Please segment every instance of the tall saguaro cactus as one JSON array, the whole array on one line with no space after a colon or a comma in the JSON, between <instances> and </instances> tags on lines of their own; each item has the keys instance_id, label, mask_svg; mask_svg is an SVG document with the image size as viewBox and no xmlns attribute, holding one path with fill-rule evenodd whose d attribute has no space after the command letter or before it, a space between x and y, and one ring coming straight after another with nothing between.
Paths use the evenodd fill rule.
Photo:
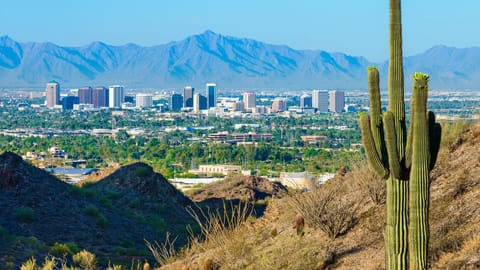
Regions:
<instances>
[{"instance_id":1,"label":"tall saguaro cactus","mask_svg":"<svg viewBox=\"0 0 480 270\"><path fill-rule=\"evenodd\" d=\"M411 163L409 195L410 193L409 210L409 259L411 269L427 269L427 253L429 232L428 227L429 187L429 170L433 168L439 148L441 129L440 125L435 121L433 112L427 112L428 82L429 76L421 73L415 73L412 79L413 81L412 101L411 109L412 113L410 129L411 139Z\"/></svg>"},{"instance_id":2,"label":"tall saguaro cactus","mask_svg":"<svg viewBox=\"0 0 480 270\"><path fill-rule=\"evenodd\" d=\"M400 0L390 0L389 48L388 101L388 110L382 115L379 85L379 77L377 68L369 67L368 76L370 99L370 115L361 113L359 121L362 137L368 161L373 170L381 177L386 179L387 203L386 227L385 232L386 265L387 269L406 269L410 265L410 269L425 269L427 265L429 178L429 172L435 162L440 140L440 132L439 125L435 123L433 112L426 113L428 89L428 76L420 73L414 74L414 94L411 101L412 107L409 134L407 134L404 98L404 82L402 48L401 7Z\"/></svg>"}]
</instances>

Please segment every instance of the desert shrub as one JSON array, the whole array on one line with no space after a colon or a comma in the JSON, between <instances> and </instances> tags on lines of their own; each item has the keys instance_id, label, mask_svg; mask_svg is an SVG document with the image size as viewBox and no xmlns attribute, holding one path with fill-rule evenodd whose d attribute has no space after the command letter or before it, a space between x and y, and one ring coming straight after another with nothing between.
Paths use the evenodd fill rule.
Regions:
<instances>
[{"instance_id":1,"label":"desert shrub","mask_svg":"<svg viewBox=\"0 0 480 270\"><path fill-rule=\"evenodd\" d=\"M87 205L84 209L84 213L92 217L97 217L99 214L100 213L97 207L91 204Z\"/></svg>"},{"instance_id":2,"label":"desert shrub","mask_svg":"<svg viewBox=\"0 0 480 270\"><path fill-rule=\"evenodd\" d=\"M147 177L151 172L149 168L145 166L140 166L135 168L135 175L138 177Z\"/></svg>"},{"instance_id":3,"label":"desert shrub","mask_svg":"<svg viewBox=\"0 0 480 270\"><path fill-rule=\"evenodd\" d=\"M167 224L163 218L157 215L152 215L152 223L155 227L158 233L164 233L167 228Z\"/></svg>"},{"instance_id":4,"label":"desert shrub","mask_svg":"<svg viewBox=\"0 0 480 270\"><path fill-rule=\"evenodd\" d=\"M33 270L37 269L37 266L35 258L32 258L22 264L20 268L22 270Z\"/></svg>"},{"instance_id":5,"label":"desert shrub","mask_svg":"<svg viewBox=\"0 0 480 270\"><path fill-rule=\"evenodd\" d=\"M84 208L84 212L85 214L94 218L95 218L95 220L96 224L103 228L109 227L108 226L108 219L101 213L97 207L91 204L89 204Z\"/></svg>"},{"instance_id":6,"label":"desert shrub","mask_svg":"<svg viewBox=\"0 0 480 270\"><path fill-rule=\"evenodd\" d=\"M334 187L327 190L322 188L308 192L293 194L290 198L289 203L293 209L304 217L306 223L314 228L318 228L324 232L329 238L334 239L348 232L357 222L357 211L358 205L356 202L347 200L341 196L342 189L338 187Z\"/></svg>"},{"instance_id":7,"label":"desert shrub","mask_svg":"<svg viewBox=\"0 0 480 270\"><path fill-rule=\"evenodd\" d=\"M45 257L43 265L37 265L36 261L33 257L26 262L21 265L20 269L23 270L52 270L57 269L57 260L56 258L51 256L46 256L48 257Z\"/></svg>"},{"instance_id":8,"label":"desert shrub","mask_svg":"<svg viewBox=\"0 0 480 270\"><path fill-rule=\"evenodd\" d=\"M375 174L368 166L367 162L362 162L352 169L350 173L352 181L355 181L356 186L371 199L373 203L377 205L381 205L385 204L386 200L386 182Z\"/></svg>"},{"instance_id":9,"label":"desert shrub","mask_svg":"<svg viewBox=\"0 0 480 270\"><path fill-rule=\"evenodd\" d=\"M103 214L99 213L95 220L97 225L103 228L107 228L109 223L108 224L108 220Z\"/></svg>"},{"instance_id":10,"label":"desert shrub","mask_svg":"<svg viewBox=\"0 0 480 270\"><path fill-rule=\"evenodd\" d=\"M124 266L118 265L112 265L114 266L109 266L105 269L108 270L119 270L126 269L122 267Z\"/></svg>"},{"instance_id":11,"label":"desert shrub","mask_svg":"<svg viewBox=\"0 0 480 270\"><path fill-rule=\"evenodd\" d=\"M166 207L167 206L163 203L158 203L160 204L156 204L155 207L155 211L159 213L165 213Z\"/></svg>"},{"instance_id":12,"label":"desert shrub","mask_svg":"<svg viewBox=\"0 0 480 270\"><path fill-rule=\"evenodd\" d=\"M442 130L441 147L444 147L457 148L455 147L462 143L461 139L460 141L461 136L460 135L471 126L471 123L464 121L457 120L459 121L449 122L443 122L442 125Z\"/></svg>"},{"instance_id":13,"label":"desert shrub","mask_svg":"<svg viewBox=\"0 0 480 270\"><path fill-rule=\"evenodd\" d=\"M59 256L72 255L73 253L67 245L61 243L55 242L55 244L51 247L49 251L52 255Z\"/></svg>"},{"instance_id":14,"label":"desert shrub","mask_svg":"<svg viewBox=\"0 0 480 270\"><path fill-rule=\"evenodd\" d=\"M95 198L96 196L96 192L92 189L88 187L90 186L86 184L80 187L76 186L72 186L72 187L69 191L70 194L77 197L87 197L91 199Z\"/></svg>"},{"instance_id":15,"label":"desert shrub","mask_svg":"<svg viewBox=\"0 0 480 270\"><path fill-rule=\"evenodd\" d=\"M17 208L14 213L14 216L15 218L18 222L29 223L33 222L35 218L35 212L32 208L23 206L18 208Z\"/></svg>"},{"instance_id":16,"label":"desert shrub","mask_svg":"<svg viewBox=\"0 0 480 270\"><path fill-rule=\"evenodd\" d=\"M0 224L0 238L7 238L10 234L8 230L2 226Z\"/></svg>"},{"instance_id":17,"label":"desert shrub","mask_svg":"<svg viewBox=\"0 0 480 270\"><path fill-rule=\"evenodd\" d=\"M73 255L73 259L74 263L78 264L82 269L89 270L95 270L97 269L96 260L96 256L86 250L83 250Z\"/></svg>"},{"instance_id":18,"label":"desert shrub","mask_svg":"<svg viewBox=\"0 0 480 270\"><path fill-rule=\"evenodd\" d=\"M177 238L176 238L172 240L170 238L170 234L168 231L166 234L165 240L163 243L159 243L155 240L153 244L146 240L145 240L147 248L149 249L153 256L156 262L160 265L165 265L173 262L176 260L177 252L175 248L174 244Z\"/></svg>"}]
</instances>

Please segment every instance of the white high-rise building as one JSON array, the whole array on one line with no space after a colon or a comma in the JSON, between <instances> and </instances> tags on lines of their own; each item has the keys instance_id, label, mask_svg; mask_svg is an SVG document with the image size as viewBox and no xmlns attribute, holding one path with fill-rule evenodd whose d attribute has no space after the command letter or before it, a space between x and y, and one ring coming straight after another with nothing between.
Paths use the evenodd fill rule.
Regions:
<instances>
[{"instance_id":1,"label":"white high-rise building","mask_svg":"<svg viewBox=\"0 0 480 270\"><path fill-rule=\"evenodd\" d=\"M243 100L245 111L252 111L256 106L256 96L254 92L252 91L248 91L243 93Z\"/></svg>"},{"instance_id":2,"label":"white high-rise building","mask_svg":"<svg viewBox=\"0 0 480 270\"><path fill-rule=\"evenodd\" d=\"M345 105L345 101L344 92L342 91L338 91L334 90L329 92L329 110L332 112L342 112L344 109Z\"/></svg>"},{"instance_id":3,"label":"white high-rise building","mask_svg":"<svg viewBox=\"0 0 480 270\"><path fill-rule=\"evenodd\" d=\"M328 112L329 106L329 95L327 91L323 90L313 90L312 93L312 107L317 109L318 112Z\"/></svg>"},{"instance_id":4,"label":"white high-rise building","mask_svg":"<svg viewBox=\"0 0 480 270\"><path fill-rule=\"evenodd\" d=\"M136 97L136 107L139 108L149 108L153 106L153 96L150 94L137 94Z\"/></svg>"},{"instance_id":5,"label":"white high-rise building","mask_svg":"<svg viewBox=\"0 0 480 270\"><path fill-rule=\"evenodd\" d=\"M124 87L119 85L114 85L109 87L109 107L115 108L114 107L120 108L121 107L123 102L124 102L125 96L124 91Z\"/></svg>"}]
</instances>

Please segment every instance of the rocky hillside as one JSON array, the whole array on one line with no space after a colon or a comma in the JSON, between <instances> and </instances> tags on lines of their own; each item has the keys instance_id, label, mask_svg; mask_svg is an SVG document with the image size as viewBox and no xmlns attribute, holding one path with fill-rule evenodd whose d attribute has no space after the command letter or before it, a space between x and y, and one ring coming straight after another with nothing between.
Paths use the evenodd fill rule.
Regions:
<instances>
[{"instance_id":1,"label":"rocky hillside","mask_svg":"<svg viewBox=\"0 0 480 270\"><path fill-rule=\"evenodd\" d=\"M268 197L279 198L283 197L287 191L285 187L279 183L270 182L268 179L256 176L231 175L226 177L224 181L215 182L187 192L186 195L196 202L201 202L210 199L216 198L228 200L243 200L252 201L263 200Z\"/></svg>"},{"instance_id":2,"label":"rocky hillside","mask_svg":"<svg viewBox=\"0 0 480 270\"><path fill-rule=\"evenodd\" d=\"M78 187L71 186L61 181L42 170L30 165L18 156L8 152L0 155L0 269L6 269L10 265L18 266L31 256L35 256L41 260L48 253L61 257L63 252L69 253L84 249L94 253L101 259L101 263L105 264L109 261L128 263L134 258L142 258L151 256L145 245L145 240L154 241L163 241L168 230L173 237L180 235L175 244L182 245L186 243L187 225L195 223L185 209L191 202L168 183L161 175L154 173L150 167L139 162L119 169L99 182ZM65 244L69 248L64 247L59 251L59 244Z\"/></svg>"},{"instance_id":3,"label":"rocky hillside","mask_svg":"<svg viewBox=\"0 0 480 270\"><path fill-rule=\"evenodd\" d=\"M297 194L269 201L265 215L254 222L248 221L232 230L218 230L208 235L207 241L192 247L189 251L179 254L176 261L159 269L204 269L205 265L212 265L217 268L208 269L385 269L383 231L385 219L385 194L383 181L373 177L364 164L342 176L338 176L315 191ZM431 269L480 269L480 236L479 232L480 214L480 122L475 124L459 135L444 125L444 139L437 164L431 174L430 232L429 254L429 264ZM305 228L299 232L294 224L295 215L300 212L305 216Z\"/></svg>"}]
</instances>

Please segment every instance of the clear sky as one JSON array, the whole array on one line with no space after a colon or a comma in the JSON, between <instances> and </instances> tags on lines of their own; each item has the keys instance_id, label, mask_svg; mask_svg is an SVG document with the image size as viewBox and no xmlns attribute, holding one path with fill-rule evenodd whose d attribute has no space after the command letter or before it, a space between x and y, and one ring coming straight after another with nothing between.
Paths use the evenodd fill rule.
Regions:
<instances>
[{"instance_id":1,"label":"clear sky","mask_svg":"<svg viewBox=\"0 0 480 270\"><path fill-rule=\"evenodd\" d=\"M144 46L157 45L184 39L188 36L210 30L220 34L243 38L250 38L269 43L287 45L295 49L319 49L331 52L344 52L351 55L363 56L372 61L385 61L388 57L387 27L388 21L388 0L174 0L3 0L0 6L0 35L7 35L18 41L52 42L64 46L82 46L94 41L102 41L109 44L118 45L134 43ZM480 46L480 0L404 0L402 4L404 39L404 55L418 54L438 44L459 47L467 47Z\"/></svg>"}]
</instances>

